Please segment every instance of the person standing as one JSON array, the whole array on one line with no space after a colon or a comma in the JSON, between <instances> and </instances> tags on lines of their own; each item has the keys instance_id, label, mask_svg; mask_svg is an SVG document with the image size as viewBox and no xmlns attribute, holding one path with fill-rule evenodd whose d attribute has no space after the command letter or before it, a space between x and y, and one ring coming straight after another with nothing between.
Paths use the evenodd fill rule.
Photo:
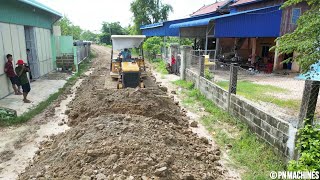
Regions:
<instances>
[{"instance_id":1,"label":"person standing","mask_svg":"<svg viewBox=\"0 0 320 180\"><path fill-rule=\"evenodd\" d=\"M34 81L32 77L32 75L30 67L30 63L31 59L30 61L31 56L30 53L30 49L26 49L27 53L27 61L29 69L29 73L30 81Z\"/></svg>"},{"instance_id":2,"label":"person standing","mask_svg":"<svg viewBox=\"0 0 320 180\"><path fill-rule=\"evenodd\" d=\"M15 68L15 70L19 78L19 80L23 90L23 102L26 103L30 103L31 101L27 99L27 96L31 89L29 80L27 74L28 71L29 73L29 68L27 67L26 66L23 60L18 60L17 65L19 66Z\"/></svg>"},{"instance_id":3,"label":"person standing","mask_svg":"<svg viewBox=\"0 0 320 180\"><path fill-rule=\"evenodd\" d=\"M172 73L175 74L176 74L176 60L173 54L171 57L171 61Z\"/></svg>"},{"instance_id":4,"label":"person standing","mask_svg":"<svg viewBox=\"0 0 320 180\"><path fill-rule=\"evenodd\" d=\"M4 71L7 75L11 82L13 90L14 90L15 95L21 95L22 93L20 91L20 84L19 79L17 75L14 70L13 65L13 59L11 54L7 54L6 59L7 57L7 61L5 65Z\"/></svg>"}]
</instances>

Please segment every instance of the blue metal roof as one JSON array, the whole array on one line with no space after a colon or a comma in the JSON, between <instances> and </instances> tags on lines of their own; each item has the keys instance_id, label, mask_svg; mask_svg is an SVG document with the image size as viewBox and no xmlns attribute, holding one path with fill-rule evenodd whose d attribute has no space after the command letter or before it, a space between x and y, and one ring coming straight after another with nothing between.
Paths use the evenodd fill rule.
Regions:
<instances>
[{"instance_id":1,"label":"blue metal roof","mask_svg":"<svg viewBox=\"0 0 320 180\"><path fill-rule=\"evenodd\" d=\"M44 5L40 3L35 0L19 0L19 1L30 5L38 8L48 12L57 16L62 17L62 14Z\"/></svg>"},{"instance_id":2,"label":"blue metal roof","mask_svg":"<svg viewBox=\"0 0 320 180\"><path fill-rule=\"evenodd\" d=\"M281 5L274 6L268 7L252 10L236 13L220 16L217 18L215 18L215 29L214 36L223 38L224 37L279 37L280 33L281 18L282 14L282 10L279 9Z\"/></svg>"},{"instance_id":3,"label":"blue metal roof","mask_svg":"<svg viewBox=\"0 0 320 180\"><path fill-rule=\"evenodd\" d=\"M212 20L216 17L208 17L210 18L206 18L197 20L189 21L181 23L174 24L170 25L169 29L170 28L176 28L189 27L204 26L208 25L211 19Z\"/></svg>"},{"instance_id":4,"label":"blue metal roof","mask_svg":"<svg viewBox=\"0 0 320 180\"><path fill-rule=\"evenodd\" d=\"M280 6L270 6L272 7L267 7L256 9L244 11L228 14L217 16L216 16L205 18L200 19L196 20L188 21L181 23L173 24L168 28L176 28L191 27L204 26L208 25L210 21L214 20L221 19L228 17L233 17L239 15L246 14L254 12L258 12L271 9L276 8L278 11Z\"/></svg>"},{"instance_id":5,"label":"blue metal roof","mask_svg":"<svg viewBox=\"0 0 320 180\"><path fill-rule=\"evenodd\" d=\"M152 24L144 25L140 27L141 30L146 29L152 28L161 27L163 26L163 22L159 22L161 23L156 23Z\"/></svg>"},{"instance_id":6,"label":"blue metal roof","mask_svg":"<svg viewBox=\"0 0 320 180\"><path fill-rule=\"evenodd\" d=\"M212 13L214 14L209 14L205 15L192 17L183 19L172 20L170 21L166 21L159 23L152 24L146 25L141 26L140 29L142 30L142 34L148 36L148 37L153 36L179 36L179 28L168 28L173 24L180 23L188 21L196 20L204 18L216 16L219 14L215 13Z\"/></svg>"}]
</instances>

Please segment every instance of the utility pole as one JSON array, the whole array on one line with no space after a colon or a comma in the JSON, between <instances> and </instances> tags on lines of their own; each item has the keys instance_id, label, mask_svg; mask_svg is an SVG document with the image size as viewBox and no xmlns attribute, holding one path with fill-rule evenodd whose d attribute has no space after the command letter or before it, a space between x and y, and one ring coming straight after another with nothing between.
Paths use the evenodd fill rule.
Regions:
<instances>
[{"instance_id":1,"label":"utility pole","mask_svg":"<svg viewBox=\"0 0 320 180\"><path fill-rule=\"evenodd\" d=\"M111 31L110 24L107 26L109 26L109 30L110 38L110 44L112 44L111 39L111 34L112 36Z\"/></svg>"}]
</instances>

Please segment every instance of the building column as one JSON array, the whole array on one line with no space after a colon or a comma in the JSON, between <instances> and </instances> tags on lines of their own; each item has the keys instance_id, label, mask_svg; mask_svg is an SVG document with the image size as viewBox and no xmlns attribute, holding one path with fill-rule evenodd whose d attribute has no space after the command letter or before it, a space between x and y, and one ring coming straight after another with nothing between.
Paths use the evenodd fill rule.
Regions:
<instances>
[{"instance_id":1,"label":"building column","mask_svg":"<svg viewBox=\"0 0 320 180\"><path fill-rule=\"evenodd\" d=\"M277 49L275 51L274 60L273 71L277 70L278 68L278 67L279 61L278 63L279 59L279 53ZM276 40L276 46L280 45L279 44L278 40L277 42Z\"/></svg>"},{"instance_id":2,"label":"building column","mask_svg":"<svg viewBox=\"0 0 320 180\"><path fill-rule=\"evenodd\" d=\"M207 55L208 45L208 34L206 32L206 36L205 47L205 54L203 55Z\"/></svg>"},{"instance_id":3,"label":"building column","mask_svg":"<svg viewBox=\"0 0 320 180\"><path fill-rule=\"evenodd\" d=\"M256 44L257 38L253 38L251 39L252 41L252 50L251 55L254 62L255 62L256 52Z\"/></svg>"},{"instance_id":4,"label":"building column","mask_svg":"<svg viewBox=\"0 0 320 180\"><path fill-rule=\"evenodd\" d=\"M218 54L219 47L219 43L220 39L219 38L216 38L215 42L216 40L216 45L215 50L214 59L216 59Z\"/></svg>"}]
</instances>

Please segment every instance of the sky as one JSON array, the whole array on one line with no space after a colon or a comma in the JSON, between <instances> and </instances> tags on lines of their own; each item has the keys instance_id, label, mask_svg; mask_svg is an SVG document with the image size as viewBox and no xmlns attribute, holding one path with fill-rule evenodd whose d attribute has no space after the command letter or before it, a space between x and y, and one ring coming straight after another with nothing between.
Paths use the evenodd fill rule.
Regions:
<instances>
[{"instance_id":1,"label":"sky","mask_svg":"<svg viewBox=\"0 0 320 180\"><path fill-rule=\"evenodd\" d=\"M41 3L48 6L53 9L65 15L72 21L74 25L78 25L83 29L92 31L97 33L100 31L103 21L108 22L115 22L119 21L121 25L125 27L132 23L133 16L130 10L130 4L132 0L67 0L36 0ZM187 17L194 12L203 6L216 2L216 0L162 0L162 2L172 5L174 12L169 14L169 20L178 19Z\"/></svg>"}]
</instances>

